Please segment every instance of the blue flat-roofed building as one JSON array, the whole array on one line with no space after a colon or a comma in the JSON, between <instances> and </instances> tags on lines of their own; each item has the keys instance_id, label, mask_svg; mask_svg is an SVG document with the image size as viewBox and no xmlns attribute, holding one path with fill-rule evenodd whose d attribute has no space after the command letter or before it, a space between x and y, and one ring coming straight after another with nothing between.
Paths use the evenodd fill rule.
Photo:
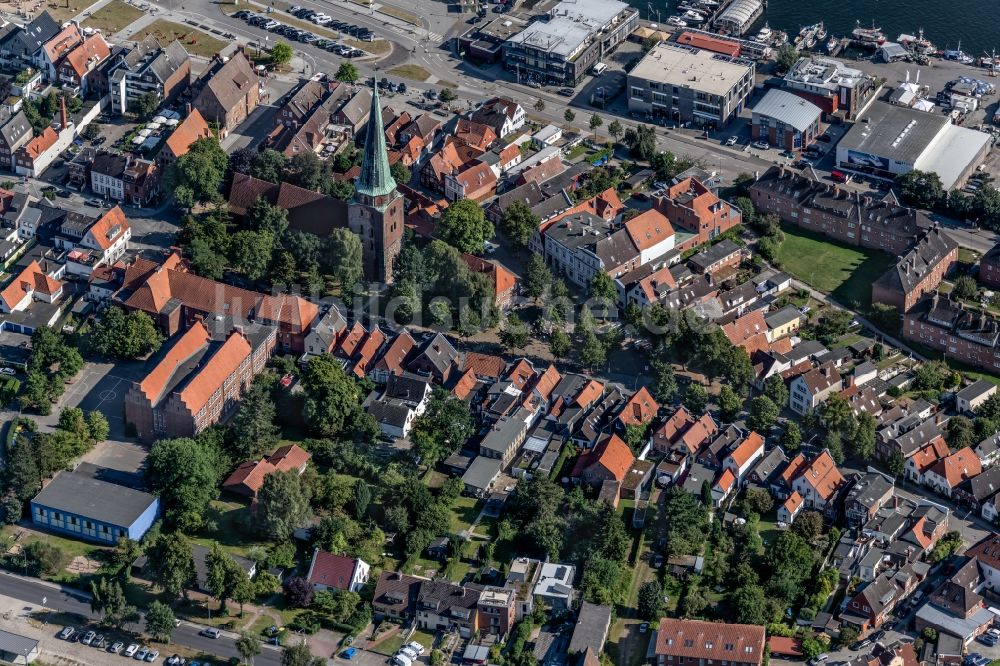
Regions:
<instances>
[{"instance_id":1,"label":"blue flat-roofed building","mask_svg":"<svg viewBox=\"0 0 1000 666\"><path fill-rule=\"evenodd\" d=\"M80 474L63 471L56 475L31 502L32 521L35 525L92 541L114 544L122 537L140 540L156 519L159 512L159 499L154 495Z\"/></svg>"}]
</instances>

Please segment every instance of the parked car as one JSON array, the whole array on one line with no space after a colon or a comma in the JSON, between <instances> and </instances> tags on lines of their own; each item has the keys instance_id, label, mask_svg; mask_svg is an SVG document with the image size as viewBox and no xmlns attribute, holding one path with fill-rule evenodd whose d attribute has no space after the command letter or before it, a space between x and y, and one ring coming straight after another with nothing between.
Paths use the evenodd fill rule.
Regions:
<instances>
[{"instance_id":1,"label":"parked car","mask_svg":"<svg viewBox=\"0 0 1000 666\"><path fill-rule=\"evenodd\" d=\"M734 146L738 143L739 139L737 136L731 136L726 140L725 145L728 146Z\"/></svg>"},{"instance_id":2,"label":"parked car","mask_svg":"<svg viewBox=\"0 0 1000 666\"><path fill-rule=\"evenodd\" d=\"M821 663L825 662L829 659L829 655L825 653L822 653L813 658L809 663L814 666Z\"/></svg>"},{"instance_id":3,"label":"parked car","mask_svg":"<svg viewBox=\"0 0 1000 666\"><path fill-rule=\"evenodd\" d=\"M840 171L835 170L831 172L831 180L841 183L847 182L847 177Z\"/></svg>"},{"instance_id":4,"label":"parked car","mask_svg":"<svg viewBox=\"0 0 1000 666\"><path fill-rule=\"evenodd\" d=\"M100 649L106 648L106 643L104 635L98 634L91 643L91 646Z\"/></svg>"},{"instance_id":5,"label":"parked car","mask_svg":"<svg viewBox=\"0 0 1000 666\"><path fill-rule=\"evenodd\" d=\"M401 655L412 661L416 661L420 654L408 646L404 646L398 651L396 657Z\"/></svg>"},{"instance_id":6,"label":"parked car","mask_svg":"<svg viewBox=\"0 0 1000 666\"><path fill-rule=\"evenodd\" d=\"M145 647L141 647L135 654L133 658L140 661L144 661L146 657L149 653L149 648Z\"/></svg>"},{"instance_id":7,"label":"parked car","mask_svg":"<svg viewBox=\"0 0 1000 666\"><path fill-rule=\"evenodd\" d=\"M864 639L856 642L850 646L850 650L854 651L858 651L872 644L872 639Z\"/></svg>"},{"instance_id":8,"label":"parked car","mask_svg":"<svg viewBox=\"0 0 1000 666\"><path fill-rule=\"evenodd\" d=\"M353 659L357 651L357 649L353 647L349 647L341 652L340 655L343 659L349 660Z\"/></svg>"},{"instance_id":9,"label":"parked car","mask_svg":"<svg viewBox=\"0 0 1000 666\"><path fill-rule=\"evenodd\" d=\"M423 654L425 650L424 646L418 642L412 641L408 643L407 642L406 647L410 648L419 655Z\"/></svg>"},{"instance_id":10,"label":"parked car","mask_svg":"<svg viewBox=\"0 0 1000 666\"><path fill-rule=\"evenodd\" d=\"M159 654L157 650L152 650L148 652L144 661L152 663L158 658Z\"/></svg>"},{"instance_id":11,"label":"parked car","mask_svg":"<svg viewBox=\"0 0 1000 666\"><path fill-rule=\"evenodd\" d=\"M110 645L107 649L109 653L117 654L121 652L124 646L123 642L117 641Z\"/></svg>"},{"instance_id":12,"label":"parked car","mask_svg":"<svg viewBox=\"0 0 1000 666\"><path fill-rule=\"evenodd\" d=\"M648 622L644 622L639 625L639 633L641 634L645 634L648 632L649 628L649 624Z\"/></svg>"},{"instance_id":13,"label":"parked car","mask_svg":"<svg viewBox=\"0 0 1000 666\"><path fill-rule=\"evenodd\" d=\"M125 650L123 654L126 657L133 657L141 647L137 644L130 644Z\"/></svg>"},{"instance_id":14,"label":"parked car","mask_svg":"<svg viewBox=\"0 0 1000 666\"><path fill-rule=\"evenodd\" d=\"M89 646L93 641L96 635L94 631L87 631L81 641L82 644Z\"/></svg>"},{"instance_id":15,"label":"parked car","mask_svg":"<svg viewBox=\"0 0 1000 666\"><path fill-rule=\"evenodd\" d=\"M769 143L765 141L759 140L753 143L753 147L760 150L768 150L770 147Z\"/></svg>"}]
</instances>

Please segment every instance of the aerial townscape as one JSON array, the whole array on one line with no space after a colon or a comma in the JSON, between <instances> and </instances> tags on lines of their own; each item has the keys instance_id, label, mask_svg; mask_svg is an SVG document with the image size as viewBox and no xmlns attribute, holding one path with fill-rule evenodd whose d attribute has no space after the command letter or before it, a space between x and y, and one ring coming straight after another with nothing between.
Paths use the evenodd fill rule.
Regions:
<instances>
[{"instance_id":1,"label":"aerial townscape","mask_svg":"<svg viewBox=\"0 0 1000 666\"><path fill-rule=\"evenodd\" d=\"M940 4L914 0L905 17L852 0L827 8L780 0L298 0L102 0L0 1L0 665L361 666L1000 666L1000 64L989 19L956 27Z\"/></svg>"}]
</instances>

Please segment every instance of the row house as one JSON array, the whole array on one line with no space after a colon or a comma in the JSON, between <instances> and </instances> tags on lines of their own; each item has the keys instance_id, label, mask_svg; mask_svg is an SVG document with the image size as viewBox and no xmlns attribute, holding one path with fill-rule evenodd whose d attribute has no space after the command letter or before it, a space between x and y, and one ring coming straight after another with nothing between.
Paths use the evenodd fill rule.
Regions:
<instances>
[{"instance_id":1,"label":"row house","mask_svg":"<svg viewBox=\"0 0 1000 666\"><path fill-rule=\"evenodd\" d=\"M957 262L958 252L958 243L936 225L920 236L909 250L872 285L872 301L894 306L900 313L910 311L923 296L935 291L945 276Z\"/></svg>"},{"instance_id":2,"label":"row house","mask_svg":"<svg viewBox=\"0 0 1000 666\"><path fill-rule=\"evenodd\" d=\"M65 56L83 42L84 37L79 25L76 21L69 21L54 37L43 44L41 49L37 53L35 59L35 65L41 70L48 81L53 82L57 81L57 69Z\"/></svg>"},{"instance_id":3,"label":"row house","mask_svg":"<svg viewBox=\"0 0 1000 666\"><path fill-rule=\"evenodd\" d=\"M855 482L846 496L844 506L847 523L853 527L859 527L867 523L892 499L895 487L894 482L882 474L875 472L869 472Z\"/></svg>"},{"instance_id":4,"label":"row house","mask_svg":"<svg viewBox=\"0 0 1000 666\"><path fill-rule=\"evenodd\" d=\"M854 627L863 636L876 630L886 622L894 610L912 594L925 577L927 568L925 565L906 565L906 566L884 572L866 585L847 601L845 610L841 613L840 618L845 625Z\"/></svg>"},{"instance_id":5,"label":"row house","mask_svg":"<svg viewBox=\"0 0 1000 666\"><path fill-rule=\"evenodd\" d=\"M21 25L11 22L0 28L0 58L6 64L13 68L32 66L38 66L38 56L44 45L52 40L61 30L60 26L47 11L43 11L28 23Z\"/></svg>"},{"instance_id":6,"label":"row house","mask_svg":"<svg viewBox=\"0 0 1000 666\"><path fill-rule=\"evenodd\" d=\"M928 628L958 637L963 646L985 632L993 625L994 616L982 594L983 580L976 557L970 557L954 573L931 592L926 603L917 610L914 620L915 630L922 633Z\"/></svg>"},{"instance_id":7,"label":"row house","mask_svg":"<svg viewBox=\"0 0 1000 666\"><path fill-rule=\"evenodd\" d=\"M755 625L721 623L687 619L661 618L655 635L656 641L653 650L656 666L680 666L698 663L717 663L732 666L761 666L765 658L765 627Z\"/></svg>"},{"instance_id":8,"label":"row house","mask_svg":"<svg viewBox=\"0 0 1000 666\"><path fill-rule=\"evenodd\" d=\"M738 482L742 483L750 469L763 457L765 452L764 439L758 433L751 431L725 458L723 462L723 469L730 471Z\"/></svg>"},{"instance_id":9,"label":"row house","mask_svg":"<svg viewBox=\"0 0 1000 666\"><path fill-rule=\"evenodd\" d=\"M966 447L940 458L923 474L923 483L939 494L951 498L954 490L961 484L980 474L982 470L980 461L971 448Z\"/></svg>"},{"instance_id":10,"label":"row house","mask_svg":"<svg viewBox=\"0 0 1000 666\"><path fill-rule=\"evenodd\" d=\"M993 289L1000 288L1000 242L991 248L988 252L981 257L979 264L979 270L977 276L979 282L988 288Z\"/></svg>"},{"instance_id":11,"label":"row house","mask_svg":"<svg viewBox=\"0 0 1000 666\"><path fill-rule=\"evenodd\" d=\"M131 109L138 100L146 95L153 94L160 104L170 104L188 89L191 72L191 58L179 40L175 40L162 47L153 35L149 35L134 44L116 47L114 52L97 71L95 87L100 95L107 95L110 101L110 112L119 116Z\"/></svg>"},{"instance_id":12,"label":"row house","mask_svg":"<svg viewBox=\"0 0 1000 666\"><path fill-rule=\"evenodd\" d=\"M879 201L867 194L857 193L826 183L807 173L802 174L783 166L775 166L768 169L750 188L750 197L758 211L776 215L784 221L824 235L846 244L881 250L894 255L903 255L923 233L935 225L925 213L901 206L891 194Z\"/></svg>"},{"instance_id":13,"label":"row house","mask_svg":"<svg viewBox=\"0 0 1000 666\"><path fill-rule=\"evenodd\" d=\"M903 339L919 343L946 354L948 358L988 372L1000 372L1000 323L984 310L980 311L967 310L963 303L935 293L919 302L911 312L904 314L902 332Z\"/></svg>"},{"instance_id":14,"label":"row house","mask_svg":"<svg viewBox=\"0 0 1000 666\"><path fill-rule=\"evenodd\" d=\"M842 387L842 378L832 363L822 365L794 378L789 384L789 407L798 414L802 415L815 410L830 396L840 391Z\"/></svg>"},{"instance_id":15,"label":"row house","mask_svg":"<svg viewBox=\"0 0 1000 666\"><path fill-rule=\"evenodd\" d=\"M56 80L64 86L79 90L80 96L87 96L91 90L96 87L92 81L98 76L96 71L100 64L109 58L111 54L110 47L99 32L84 38L82 42L70 51L58 65Z\"/></svg>"},{"instance_id":16,"label":"row house","mask_svg":"<svg viewBox=\"0 0 1000 666\"><path fill-rule=\"evenodd\" d=\"M943 438L934 437L930 442L922 446L907 457L904 466L904 477L911 481L923 485L927 483L927 474L940 460L949 455L949 447Z\"/></svg>"},{"instance_id":17,"label":"row house","mask_svg":"<svg viewBox=\"0 0 1000 666\"><path fill-rule=\"evenodd\" d=\"M505 97L494 97L483 102L471 115L470 120L489 126L497 137L507 137L522 128L526 121L526 114L524 109L519 103Z\"/></svg>"},{"instance_id":18,"label":"row house","mask_svg":"<svg viewBox=\"0 0 1000 666\"><path fill-rule=\"evenodd\" d=\"M791 478L791 487L801 495L807 508L823 511L829 514L836 511L836 502L840 493L846 486L845 480L828 450L824 449L811 460L806 460L801 453L789 463L789 470L795 471L786 478Z\"/></svg>"},{"instance_id":19,"label":"row house","mask_svg":"<svg viewBox=\"0 0 1000 666\"><path fill-rule=\"evenodd\" d=\"M15 156L18 150L33 138L33 129L24 112L20 110L16 112L2 111L0 117L0 167L11 171L15 170Z\"/></svg>"},{"instance_id":20,"label":"row house","mask_svg":"<svg viewBox=\"0 0 1000 666\"><path fill-rule=\"evenodd\" d=\"M742 215L739 209L718 197L710 188L696 178L687 177L669 186L660 197L654 199L654 207L662 213L673 224L694 236L686 240L681 249L685 250L709 242L742 223Z\"/></svg>"}]
</instances>

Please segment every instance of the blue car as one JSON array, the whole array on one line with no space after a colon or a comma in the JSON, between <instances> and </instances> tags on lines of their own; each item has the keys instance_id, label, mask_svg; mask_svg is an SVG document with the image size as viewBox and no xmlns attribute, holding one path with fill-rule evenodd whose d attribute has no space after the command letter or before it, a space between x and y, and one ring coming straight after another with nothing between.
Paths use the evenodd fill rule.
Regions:
<instances>
[{"instance_id":1,"label":"blue car","mask_svg":"<svg viewBox=\"0 0 1000 666\"><path fill-rule=\"evenodd\" d=\"M349 660L353 659L353 658L357 651L355 647L350 647L345 650L341 652L340 656L345 659Z\"/></svg>"}]
</instances>

